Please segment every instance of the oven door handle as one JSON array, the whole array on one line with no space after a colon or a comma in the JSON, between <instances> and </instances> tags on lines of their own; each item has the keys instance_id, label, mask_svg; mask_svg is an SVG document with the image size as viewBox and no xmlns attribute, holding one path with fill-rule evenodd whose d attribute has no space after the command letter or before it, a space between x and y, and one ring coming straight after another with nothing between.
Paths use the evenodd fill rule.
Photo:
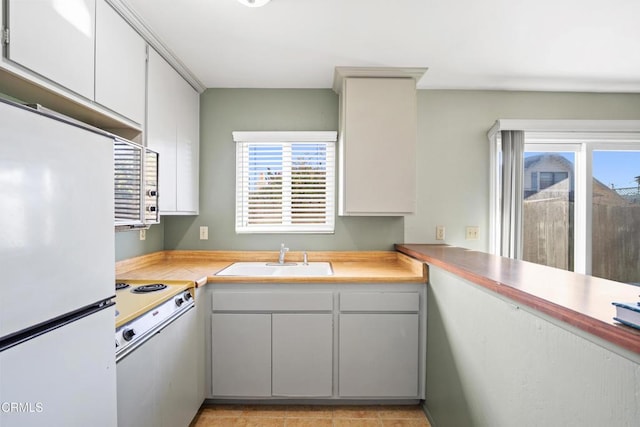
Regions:
<instances>
[{"instance_id":1,"label":"oven door handle","mask_svg":"<svg viewBox=\"0 0 640 427\"><path fill-rule=\"evenodd\" d=\"M184 306L184 309L155 326L149 330L137 340L133 343L116 353L116 363L120 361L158 333L159 333L166 327L178 319L187 312L195 307L195 303L192 301L188 306Z\"/></svg>"}]
</instances>

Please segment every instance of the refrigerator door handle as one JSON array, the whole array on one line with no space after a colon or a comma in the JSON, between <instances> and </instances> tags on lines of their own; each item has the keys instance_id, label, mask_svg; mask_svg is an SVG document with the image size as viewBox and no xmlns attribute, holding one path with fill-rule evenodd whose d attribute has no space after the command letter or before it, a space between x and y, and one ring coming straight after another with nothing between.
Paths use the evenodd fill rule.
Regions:
<instances>
[{"instance_id":1,"label":"refrigerator door handle","mask_svg":"<svg viewBox=\"0 0 640 427\"><path fill-rule=\"evenodd\" d=\"M63 315L51 320L28 328L9 335L5 337L0 338L0 353L8 349L66 325L115 305L115 301L110 298L72 312Z\"/></svg>"}]
</instances>

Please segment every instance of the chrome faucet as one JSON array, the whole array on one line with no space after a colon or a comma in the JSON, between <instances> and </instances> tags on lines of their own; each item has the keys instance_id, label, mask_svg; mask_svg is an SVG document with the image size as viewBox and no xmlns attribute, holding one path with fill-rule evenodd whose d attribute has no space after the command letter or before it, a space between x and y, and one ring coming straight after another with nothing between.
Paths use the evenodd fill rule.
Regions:
<instances>
[{"instance_id":1,"label":"chrome faucet","mask_svg":"<svg viewBox=\"0 0 640 427\"><path fill-rule=\"evenodd\" d=\"M280 251L278 261L279 264L284 264L285 262L285 258L286 252L290 251L289 250L289 248L285 247L285 243L281 243Z\"/></svg>"},{"instance_id":2,"label":"chrome faucet","mask_svg":"<svg viewBox=\"0 0 640 427\"><path fill-rule=\"evenodd\" d=\"M308 265L308 256L306 251L304 252L303 253L303 265Z\"/></svg>"}]
</instances>

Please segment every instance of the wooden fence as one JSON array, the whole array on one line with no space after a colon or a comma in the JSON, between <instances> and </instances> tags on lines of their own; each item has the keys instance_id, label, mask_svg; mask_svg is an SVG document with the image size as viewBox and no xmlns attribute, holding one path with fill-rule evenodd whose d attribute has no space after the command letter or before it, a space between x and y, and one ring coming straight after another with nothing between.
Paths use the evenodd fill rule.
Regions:
<instances>
[{"instance_id":1,"label":"wooden fence","mask_svg":"<svg viewBox=\"0 0 640 427\"><path fill-rule=\"evenodd\" d=\"M619 205L593 204L592 262L592 275L602 277L622 282L631 282L640 283L640 205L630 204ZM573 270L573 204L566 196L525 200L523 214L523 260L569 270Z\"/></svg>"},{"instance_id":2,"label":"wooden fence","mask_svg":"<svg viewBox=\"0 0 640 427\"><path fill-rule=\"evenodd\" d=\"M619 206L593 205L593 240L592 275L599 277L603 277L622 282L640 283L640 205Z\"/></svg>"},{"instance_id":3,"label":"wooden fence","mask_svg":"<svg viewBox=\"0 0 640 427\"><path fill-rule=\"evenodd\" d=\"M567 270L573 270L573 202L569 202L565 197L534 200L525 200L523 212L523 260Z\"/></svg>"}]
</instances>

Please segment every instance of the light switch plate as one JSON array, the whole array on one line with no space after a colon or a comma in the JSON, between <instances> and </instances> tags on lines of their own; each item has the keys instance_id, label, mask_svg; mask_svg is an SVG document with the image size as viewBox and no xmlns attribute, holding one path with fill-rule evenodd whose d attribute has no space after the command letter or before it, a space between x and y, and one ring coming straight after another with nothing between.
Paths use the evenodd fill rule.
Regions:
<instances>
[{"instance_id":1,"label":"light switch plate","mask_svg":"<svg viewBox=\"0 0 640 427\"><path fill-rule=\"evenodd\" d=\"M208 240L208 226L200 226L199 235L200 236L200 240Z\"/></svg>"}]
</instances>

